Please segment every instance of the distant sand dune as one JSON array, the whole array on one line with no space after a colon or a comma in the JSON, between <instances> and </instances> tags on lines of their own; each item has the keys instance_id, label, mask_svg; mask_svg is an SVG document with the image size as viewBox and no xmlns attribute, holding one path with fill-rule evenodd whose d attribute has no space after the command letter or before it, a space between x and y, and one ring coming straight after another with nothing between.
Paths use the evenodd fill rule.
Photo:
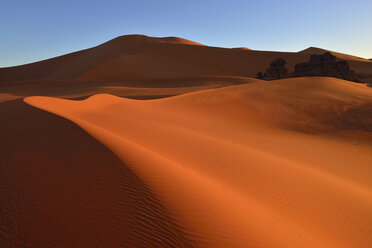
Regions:
<instances>
[{"instance_id":1,"label":"distant sand dune","mask_svg":"<svg viewBox=\"0 0 372 248\"><path fill-rule=\"evenodd\" d=\"M257 51L244 48L231 49L205 46L195 42L175 37L157 38L140 35L129 35L119 37L95 47L58 57L38 62L20 66L5 68L0 68L0 79L10 81L49 79L58 80L119 81L124 82L140 80L163 78L213 76L226 76L255 77L258 71L264 72L271 62L280 56L286 60L289 71L293 71L295 63L308 61L310 53L319 53L326 50L315 48L310 48L297 53L284 52ZM364 81L371 82L372 61L358 57L333 52L339 59L346 59L353 70L362 75Z\"/></svg>"},{"instance_id":2,"label":"distant sand dune","mask_svg":"<svg viewBox=\"0 0 372 248\"><path fill-rule=\"evenodd\" d=\"M127 54L136 53L139 49L150 48L154 46L169 46L176 45L180 46L184 45L188 46L193 45L202 46L201 44L177 37L155 38L142 35L128 35L126 36L121 36L95 47L61 56L29 64L19 66L4 68L0 68L0 78L6 80L19 80L42 79L52 79L69 80L76 79L85 72L101 64Z\"/></svg>"},{"instance_id":3,"label":"distant sand dune","mask_svg":"<svg viewBox=\"0 0 372 248\"><path fill-rule=\"evenodd\" d=\"M143 101L126 99L105 94L95 95L84 101L75 101L46 97L29 97L24 100L34 106L62 116L74 122L104 144L119 157L130 170L151 189L179 225L180 232L175 234L175 239L186 237L199 247L318 247L369 248L372 243L372 218L371 214L372 204L372 142L370 107L372 103L372 91L367 86L329 78L299 78L266 82L260 82L200 91L163 99ZM114 187L116 182L108 181Z\"/></svg>"}]
</instances>

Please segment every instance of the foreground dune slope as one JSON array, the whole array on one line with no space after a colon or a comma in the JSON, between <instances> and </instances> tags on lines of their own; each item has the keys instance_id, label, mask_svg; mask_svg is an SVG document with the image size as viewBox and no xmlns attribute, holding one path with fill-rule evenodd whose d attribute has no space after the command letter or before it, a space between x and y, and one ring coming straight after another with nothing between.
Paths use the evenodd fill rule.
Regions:
<instances>
[{"instance_id":1,"label":"foreground dune slope","mask_svg":"<svg viewBox=\"0 0 372 248\"><path fill-rule=\"evenodd\" d=\"M372 242L372 172L371 121L372 90L366 86L329 78L303 78L273 81L269 83L261 82L218 89L206 90L164 99L144 101L131 100L108 95L97 95L83 101L75 101L44 97L29 97L24 100L34 106L62 116L76 123L108 147L156 193L162 203L191 235L193 243L201 247L320 247L369 248Z\"/></svg>"},{"instance_id":2,"label":"foreground dune slope","mask_svg":"<svg viewBox=\"0 0 372 248\"><path fill-rule=\"evenodd\" d=\"M107 148L70 121L50 113L32 107L20 100L0 103L0 138L0 247L5 248L34 247L40 248L61 247L82 247L134 247L194 247L187 234L187 230L182 229L158 198L132 170Z\"/></svg>"}]
</instances>

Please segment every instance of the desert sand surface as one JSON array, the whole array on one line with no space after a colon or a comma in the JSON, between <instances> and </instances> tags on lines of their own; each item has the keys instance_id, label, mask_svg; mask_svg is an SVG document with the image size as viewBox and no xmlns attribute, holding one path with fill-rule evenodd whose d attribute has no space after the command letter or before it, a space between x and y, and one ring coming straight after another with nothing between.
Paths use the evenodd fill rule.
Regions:
<instances>
[{"instance_id":1,"label":"desert sand surface","mask_svg":"<svg viewBox=\"0 0 372 248\"><path fill-rule=\"evenodd\" d=\"M329 78L300 78L274 81L270 83L262 82L201 91L163 99L144 101L127 99L105 94L95 95L84 101L75 101L44 97L29 97L24 101L34 106L62 116L74 122L104 144L124 161L160 198L174 216L191 232L190 236L193 243L202 247L370 247L371 242L372 222L371 210L372 204L371 163L372 159L371 118L372 90L366 86ZM355 118L349 122L343 119L352 110Z\"/></svg>"},{"instance_id":2,"label":"desert sand surface","mask_svg":"<svg viewBox=\"0 0 372 248\"><path fill-rule=\"evenodd\" d=\"M264 71L275 58L283 57L290 72L296 63L307 61L311 53L322 53L327 50L312 47L296 53L257 51L246 48L217 48L176 37L156 38L139 35L119 37L96 47L35 63L0 69L0 247L199 247L206 248L231 247L300 248L304 247L371 248L372 240L372 91L370 85L323 77L299 78L265 81L254 78L258 71ZM372 61L349 55L331 52L339 58L347 60L351 68L361 75L364 81L372 83Z\"/></svg>"}]
</instances>

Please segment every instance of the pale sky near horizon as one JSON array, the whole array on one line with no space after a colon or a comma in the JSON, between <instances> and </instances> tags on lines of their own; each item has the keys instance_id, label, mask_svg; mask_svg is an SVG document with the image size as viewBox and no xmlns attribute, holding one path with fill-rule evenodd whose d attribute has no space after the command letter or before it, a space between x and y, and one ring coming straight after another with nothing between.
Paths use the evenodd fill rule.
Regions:
<instances>
[{"instance_id":1,"label":"pale sky near horizon","mask_svg":"<svg viewBox=\"0 0 372 248\"><path fill-rule=\"evenodd\" d=\"M168 36L177 36L212 46L229 47L248 47L256 50L297 51L314 46L367 58L372 58L372 0L315 0L311 1L293 0L190 0L186 1L170 0L137 0L133 1L119 0L66 0L62 1L48 0L1 0L0 10L0 67L11 66L33 62L96 46L120 35L133 34L142 34L159 37Z\"/></svg>"}]
</instances>

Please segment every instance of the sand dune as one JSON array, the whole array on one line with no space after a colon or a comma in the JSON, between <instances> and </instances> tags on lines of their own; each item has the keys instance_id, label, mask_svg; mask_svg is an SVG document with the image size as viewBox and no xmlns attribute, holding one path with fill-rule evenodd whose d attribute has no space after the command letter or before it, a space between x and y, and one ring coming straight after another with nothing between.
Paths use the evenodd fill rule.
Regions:
<instances>
[{"instance_id":1,"label":"sand dune","mask_svg":"<svg viewBox=\"0 0 372 248\"><path fill-rule=\"evenodd\" d=\"M102 64L86 72L79 77L80 80L112 80L121 81L152 78L193 76L208 75L233 76L255 77L257 72L262 71L264 72L270 63L278 57L282 57L287 61L289 70L293 72L296 63L308 61L310 54L301 52L297 53L258 51L243 49L231 49L201 46L158 46L158 47L136 53L132 53ZM369 78L372 70L372 63L367 60L363 60L352 56L348 57L342 56L339 58L348 60L352 69L361 74L363 78ZM335 53L336 56L341 54Z\"/></svg>"},{"instance_id":2,"label":"sand dune","mask_svg":"<svg viewBox=\"0 0 372 248\"><path fill-rule=\"evenodd\" d=\"M129 35L116 38L100 45L92 48L76 52L42 61L24 65L0 69L0 79L7 80L21 80L44 79L71 80L76 79L84 73L89 70L104 63L122 56L132 54L144 49L150 48L157 45L162 46L183 45L187 46L194 45L202 46L202 44L176 37L157 38L140 35Z\"/></svg>"},{"instance_id":3,"label":"sand dune","mask_svg":"<svg viewBox=\"0 0 372 248\"><path fill-rule=\"evenodd\" d=\"M0 165L0 247L118 247L194 247L187 237L187 231L181 228L156 196L132 170L107 148L69 121L49 113L34 108L19 100L0 103L0 114L3 118L0 124L1 150Z\"/></svg>"},{"instance_id":4,"label":"sand dune","mask_svg":"<svg viewBox=\"0 0 372 248\"><path fill-rule=\"evenodd\" d=\"M26 96L43 95L75 99L83 99L96 93L108 93L136 99L157 98L205 89L260 81L255 79L235 77L219 77L174 78L128 82L99 82L63 80L53 80L5 81L0 83L0 115L3 119L0 123L1 148L0 153L0 224L0 247L138 247L197 247L190 232L171 214L166 205L161 202L156 194L124 163L110 151L71 122L28 106L21 99Z\"/></svg>"},{"instance_id":5,"label":"sand dune","mask_svg":"<svg viewBox=\"0 0 372 248\"><path fill-rule=\"evenodd\" d=\"M172 240L176 240L183 235L196 247L328 247L368 248L372 242L371 235L372 184L371 178L372 144L371 121L372 91L367 86L329 78L303 78L273 81L269 83L257 81L253 83L216 89L204 90L163 99L143 101L126 99L105 94L95 95L84 101L75 101L46 97L27 97L24 102L71 120L104 144L124 162L119 167L127 167L148 186L180 227ZM110 177L102 181L115 186ZM145 191L139 186L139 192ZM176 243L172 247L181 247Z\"/></svg>"},{"instance_id":6,"label":"sand dune","mask_svg":"<svg viewBox=\"0 0 372 248\"><path fill-rule=\"evenodd\" d=\"M288 70L292 72L296 63L308 61L310 53L318 53L325 50L314 48L310 48L297 53L283 52L256 51L243 48L222 48L205 46L195 42L175 37L157 38L139 35L122 36L95 47L66 55L31 64L6 68L0 68L0 79L7 81L37 80L42 79L62 80L117 81L124 82L150 79L213 76L226 76L255 77L257 72L265 70L274 59L281 57L288 61ZM365 81L372 82L372 62L369 60L333 52L339 58L349 61L351 68L361 75Z\"/></svg>"}]
</instances>

